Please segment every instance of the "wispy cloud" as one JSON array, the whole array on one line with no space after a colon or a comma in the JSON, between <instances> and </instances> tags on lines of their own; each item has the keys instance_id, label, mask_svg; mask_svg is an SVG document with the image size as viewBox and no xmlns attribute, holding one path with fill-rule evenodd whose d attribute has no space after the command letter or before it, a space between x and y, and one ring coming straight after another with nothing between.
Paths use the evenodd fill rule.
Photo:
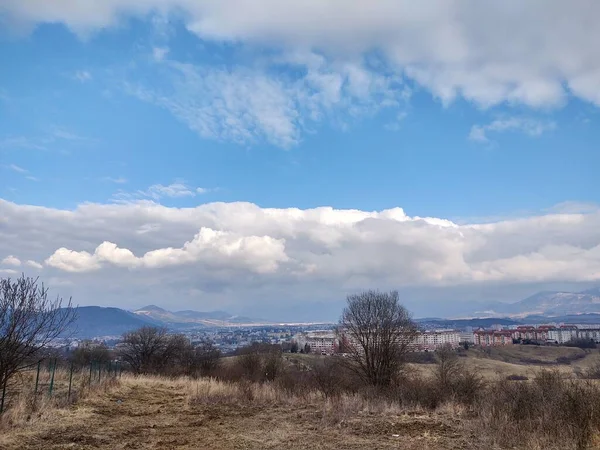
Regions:
<instances>
[{"instance_id":1,"label":"wispy cloud","mask_svg":"<svg viewBox=\"0 0 600 450\"><path fill-rule=\"evenodd\" d=\"M58 127L53 127L51 134L53 138L62 140L71 141L83 141L88 140L88 138L78 135L66 129Z\"/></svg>"},{"instance_id":2,"label":"wispy cloud","mask_svg":"<svg viewBox=\"0 0 600 450\"><path fill-rule=\"evenodd\" d=\"M28 173L28 170L21 167L15 164L10 164L6 166L6 167L15 172L19 173L24 174Z\"/></svg>"},{"instance_id":3,"label":"wispy cloud","mask_svg":"<svg viewBox=\"0 0 600 450\"><path fill-rule=\"evenodd\" d=\"M498 118L487 125L475 125L471 128L468 139L474 142L483 143L490 143L491 141L488 135L493 133L514 132L519 132L532 137L537 137L548 131L556 129L556 123L552 121L545 121L531 118L519 117Z\"/></svg>"},{"instance_id":4,"label":"wispy cloud","mask_svg":"<svg viewBox=\"0 0 600 450\"><path fill-rule=\"evenodd\" d=\"M43 134L36 136L7 136L0 139L0 150L14 150L18 149L39 150L45 151L50 149L52 145L58 142L80 142L91 142L94 140L80 135L61 127L53 126L44 130Z\"/></svg>"},{"instance_id":5,"label":"wispy cloud","mask_svg":"<svg viewBox=\"0 0 600 450\"><path fill-rule=\"evenodd\" d=\"M402 108L411 96L401 77L372 67L365 63L333 64L320 55L313 53L301 53L275 57L252 66L237 66L231 69L225 69L179 62L167 58L164 51L154 49L155 68L163 82L152 87L137 83L124 84L126 91L142 100L156 104L168 110L200 135L207 138L245 144L264 140L278 147L289 148L295 145L302 139L302 135L326 120L342 127L362 116L375 114L383 108ZM155 86L165 86L164 90Z\"/></svg>"},{"instance_id":6,"label":"wispy cloud","mask_svg":"<svg viewBox=\"0 0 600 450\"><path fill-rule=\"evenodd\" d=\"M167 47L154 47L153 50L153 56L156 61L162 61L169 52L169 48Z\"/></svg>"},{"instance_id":7,"label":"wispy cloud","mask_svg":"<svg viewBox=\"0 0 600 450\"><path fill-rule=\"evenodd\" d=\"M15 149L43 150L47 150L47 146L48 140L30 137L20 136L13 136L0 139L0 149L10 150Z\"/></svg>"},{"instance_id":8,"label":"wispy cloud","mask_svg":"<svg viewBox=\"0 0 600 450\"><path fill-rule=\"evenodd\" d=\"M89 81L93 78L90 72L86 70L79 70L74 73L73 78L78 81L82 83Z\"/></svg>"},{"instance_id":9,"label":"wispy cloud","mask_svg":"<svg viewBox=\"0 0 600 450\"><path fill-rule=\"evenodd\" d=\"M2 166L14 172L18 173L22 175L27 179L33 181L38 181L40 180L36 177L30 174L29 170L15 164L10 164L8 165Z\"/></svg>"},{"instance_id":10,"label":"wispy cloud","mask_svg":"<svg viewBox=\"0 0 600 450\"><path fill-rule=\"evenodd\" d=\"M147 199L158 201L163 198L176 198L193 197L211 192L216 190L216 188L193 187L182 180L177 180L177 181L168 185L158 184L152 185L146 189L133 192L120 191L115 194L114 197L118 202L128 202Z\"/></svg>"},{"instance_id":11,"label":"wispy cloud","mask_svg":"<svg viewBox=\"0 0 600 450\"><path fill-rule=\"evenodd\" d=\"M122 177L115 177L117 178L107 176L102 178L103 181L111 182L117 184L124 184L128 182L128 181L126 178Z\"/></svg>"}]
</instances>

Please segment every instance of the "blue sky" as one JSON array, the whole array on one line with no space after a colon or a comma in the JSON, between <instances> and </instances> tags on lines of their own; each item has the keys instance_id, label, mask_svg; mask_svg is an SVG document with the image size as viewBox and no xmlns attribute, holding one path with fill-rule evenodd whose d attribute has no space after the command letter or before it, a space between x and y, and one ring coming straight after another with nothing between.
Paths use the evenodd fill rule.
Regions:
<instances>
[{"instance_id":1,"label":"blue sky","mask_svg":"<svg viewBox=\"0 0 600 450\"><path fill-rule=\"evenodd\" d=\"M537 26L527 26L540 12L536 1L520 10L515 34L506 38L490 21L513 23L517 10L512 2L491 12L457 5L456 21L450 23L440 11L377 0L366 15L355 5L342 12L338 0L304 7L290 0L284 6L265 0L249 15L242 0L230 1L228 7L205 1L154 0L79 4L65 0L41 9L39 1L10 1L0 7L0 17L6 25L0 37L0 55L4 63L0 75L0 198L15 211L33 205L45 207L44 214L77 213L82 204L113 211L101 223L140 205L161 206L165 214L180 214L222 202L233 208L239 202L250 202L262 214L265 208L282 211L330 207L344 219L324 220L319 226L358 226L346 210L357 210L364 215L400 207L410 220L426 217L459 225L515 223L549 217L563 224L574 214L586 221L598 219L600 118L600 55L583 32L599 33L584 20L585 10L553 2ZM61 247L74 258L92 254L105 240L140 257L145 252L179 247L193 239L208 219L200 217L196 224L168 224L186 229L179 240L162 236L143 242L112 231L78 230L79 242L44 239L45 254L13 245L0 248L0 260L12 256L20 261L0 268L9 274L21 269L29 258L39 266L29 265L93 303L100 301L81 288L89 270L50 258ZM502 301L553 284L577 288L600 279L596 257L599 235L585 222L584 231L573 226L552 234L535 249L515 249L510 258L536 257L554 242L593 252L584 276L558 276L558 267L527 279L515 279L510 270L486 267L482 280L503 281ZM324 275L317 293L307 288L306 296L324 301L358 287L382 286L416 288L400 278L371 279L371 270L354 267L344 274ZM236 234L237 239L268 236L284 240L286 249L277 264L295 262L318 273L324 263L292 256L286 251L299 235L250 224L244 231L224 220L210 225L213 230ZM263 298L265 293L251 284L223 287L216 296L187 294L174 306L208 309L216 300L240 309L239 297ZM464 295L464 287L479 277L425 276L421 292L431 292L442 279L468 299L479 300L478 287ZM290 279L290 267L275 285L306 287L314 281ZM132 307L143 302L139 287L123 286ZM90 271L99 274L106 269L108 259L89 263ZM43 227L42 213L30 210L30 220ZM159 219L135 225L168 229ZM552 34L558 26L568 33L562 42ZM282 293L269 292L268 310ZM567 236L592 233L579 243ZM355 248L351 256L363 259L365 249ZM326 26L328 14L335 18L336 27ZM141 271L138 260L126 269ZM580 21L582 30L564 28ZM192 266L175 273L184 278ZM437 294L422 294L435 302ZM404 230L392 231L391 241ZM284 307L300 304L299 298Z\"/></svg>"}]
</instances>

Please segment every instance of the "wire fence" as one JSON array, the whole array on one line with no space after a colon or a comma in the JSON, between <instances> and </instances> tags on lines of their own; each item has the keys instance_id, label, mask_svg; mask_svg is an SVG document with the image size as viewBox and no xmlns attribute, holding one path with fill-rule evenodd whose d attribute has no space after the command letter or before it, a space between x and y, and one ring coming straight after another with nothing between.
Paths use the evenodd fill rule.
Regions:
<instances>
[{"instance_id":1,"label":"wire fence","mask_svg":"<svg viewBox=\"0 0 600 450\"><path fill-rule=\"evenodd\" d=\"M0 414L4 413L19 396L31 394L34 401L40 396L57 397L64 398L68 403L85 389L108 380L120 377L123 371L122 362L118 360L100 361L91 361L85 364L77 364L72 361L55 358L48 358L39 360L23 368L3 386L0 399Z\"/></svg>"}]
</instances>

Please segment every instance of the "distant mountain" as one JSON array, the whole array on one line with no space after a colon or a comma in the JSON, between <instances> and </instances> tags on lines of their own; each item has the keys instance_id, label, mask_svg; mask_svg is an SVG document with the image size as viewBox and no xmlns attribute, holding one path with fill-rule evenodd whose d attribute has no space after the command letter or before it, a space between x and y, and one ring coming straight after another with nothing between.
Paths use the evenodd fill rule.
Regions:
<instances>
[{"instance_id":1,"label":"distant mountain","mask_svg":"<svg viewBox=\"0 0 600 450\"><path fill-rule=\"evenodd\" d=\"M156 322L150 319L138 316L128 311L117 308L109 307L86 306L77 308L77 318L75 322L65 334L80 338L90 338L98 336L119 335L146 325L156 325Z\"/></svg>"},{"instance_id":2,"label":"distant mountain","mask_svg":"<svg viewBox=\"0 0 600 450\"><path fill-rule=\"evenodd\" d=\"M497 316L519 317L532 316L542 316L547 317L564 316L586 314L600 314L600 288L594 288L585 291L575 292L546 291L537 293L523 300L513 303L497 303L487 306L485 311L477 311L475 315L488 317Z\"/></svg>"},{"instance_id":3,"label":"distant mountain","mask_svg":"<svg viewBox=\"0 0 600 450\"><path fill-rule=\"evenodd\" d=\"M150 305L134 311L133 313L141 317L163 323L163 324L176 326L180 325L215 326L224 326L245 324L266 323L268 322L241 316L238 316L222 311L202 312L190 310L179 311L175 312L169 311L154 305Z\"/></svg>"},{"instance_id":4,"label":"distant mountain","mask_svg":"<svg viewBox=\"0 0 600 450\"><path fill-rule=\"evenodd\" d=\"M424 319L416 319L417 324L424 328L441 329L461 329L466 327L479 328L479 327L488 328L496 324L504 326L516 325L521 323L520 321L506 318L483 318L461 319L451 319L428 318Z\"/></svg>"}]
</instances>

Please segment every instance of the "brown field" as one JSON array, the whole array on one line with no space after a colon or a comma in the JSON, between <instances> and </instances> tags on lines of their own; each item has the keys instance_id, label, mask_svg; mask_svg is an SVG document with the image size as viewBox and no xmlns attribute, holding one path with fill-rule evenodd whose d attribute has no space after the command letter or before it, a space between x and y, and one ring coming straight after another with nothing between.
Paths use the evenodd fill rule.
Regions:
<instances>
[{"instance_id":1,"label":"brown field","mask_svg":"<svg viewBox=\"0 0 600 450\"><path fill-rule=\"evenodd\" d=\"M232 386L210 380L190 381L143 377L137 378L123 376L118 385L84 399L70 408L59 410L32 425L14 429L0 436L0 448L8 450L27 449L305 449L392 449L451 449L474 448L475 436L465 430L460 419L461 410L444 409L437 412L402 411L384 404L370 405L360 398L346 397L337 402L325 402L314 394L301 401L292 401L266 386L254 388L253 399L243 400L243 394Z\"/></svg>"},{"instance_id":2,"label":"brown field","mask_svg":"<svg viewBox=\"0 0 600 450\"><path fill-rule=\"evenodd\" d=\"M496 448L487 441L466 408L453 403L447 403L433 411L399 406L380 399L374 400L347 393L337 400L325 400L318 392L312 391L299 395L290 395L268 384L229 384L209 379L193 380L182 378L173 380L157 377L134 377L123 374L122 378L96 385L72 404L48 404L33 416L8 424L6 417L0 423L0 450L37 449L213 449L463 449ZM567 364L556 364L556 358L581 354L582 350L569 348L548 348L516 346L486 351L471 349L462 359L467 367L490 379L516 374L532 376L541 369L558 369L567 376L574 375L574 368L585 368L600 359L597 350ZM429 375L433 366L429 364L411 364L412 369ZM319 356L304 355L285 356L306 361ZM517 362L536 358L545 363L536 365ZM522 448L549 448L523 444Z\"/></svg>"}]
</instances>

